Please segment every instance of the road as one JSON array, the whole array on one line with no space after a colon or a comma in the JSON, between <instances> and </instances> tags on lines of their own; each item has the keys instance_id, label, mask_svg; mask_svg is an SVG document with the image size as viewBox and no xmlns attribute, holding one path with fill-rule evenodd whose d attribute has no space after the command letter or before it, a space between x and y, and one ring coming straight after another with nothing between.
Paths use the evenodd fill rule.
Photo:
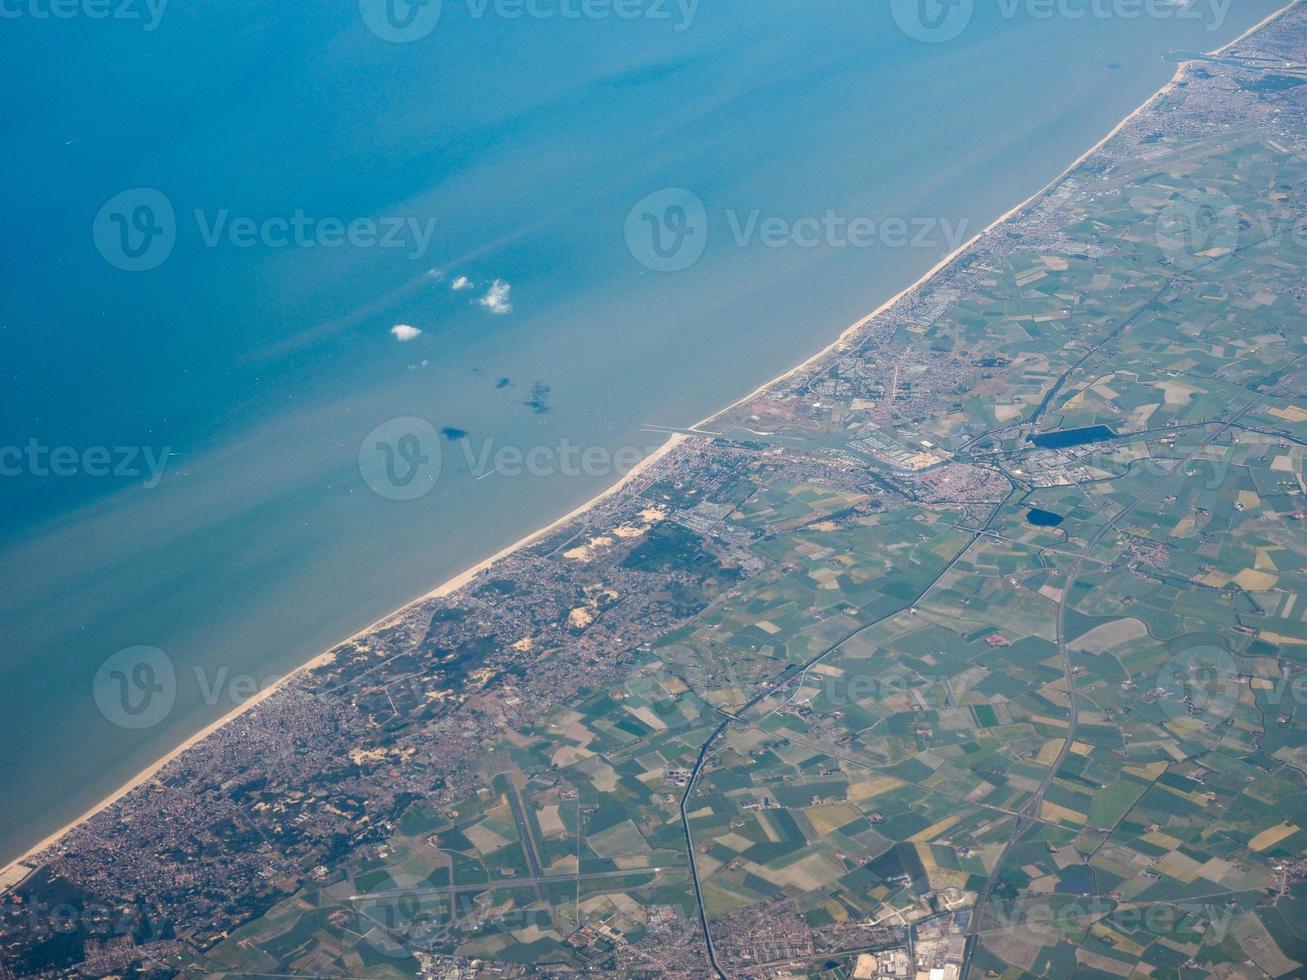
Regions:
<instances>
[{"instance_id":1,"label":"road","mask_svg":"<svg viewBox=\"0 0 1307 980\"><path fill-rule=\"evenodd\" d=\"M687 802L701 771L710 746L725 729L732 719L728 718L720 723L702 746L692 770L679 804L679 808L689 863L689 867L702 929L705 939L708 962L715 975L722 980L726 980L726 976L718 964L704 905L687 810Z\"/></svg>"},{"instance_id":2,"label":"road","mask_svg":"<svg viewBox=\"0 0 1307 980\"><path fill-rule=\"evenodd\" d=\"M535 846L534 835L526 816L515 774L510 773L506 778L509 785L508 799L521 840L531 877L535 883L539 900L543 904L548 904L548 896L542 881L544 875Z\"/></svg>"},{"instance_id":3,"label":"road","mask_svg":"<svg viewBox=\"0 0 1307 980\"><path fill-rule=\"evenodd\" d=\"M1063 669L1069 703L1068 728L1059 753L1048 769L1032 798L1016 821L1014 828L996 862L976 903L968 932L968 942L961 972L961 980L968 980L985 906L991 898L999 874L1017 843L1035 820L1045 795L1070 752L1078 729L1081 697L1075 689L1074 672L1067 646L1065 623L1068 602L1086 562L1099 543L1128 515L1159 486L1184 469L1203 449L1232 428L1272 392L1267 391L1254 398L1200 442L1171 471L1160 476L1131 500L1090 538L1069 572L1058 607L1056 624L1057 646ZM1281 384L1296 376L1291 374L1281 380Z\"/></svg>"},{"instance_id":4,"label":"road","mask_svg":"<svg viewBox=\"0 0 1307 980\"><path fill-rule=\"evenodd\" d=\"M733 721L744 721L742 716L776 690L774 685L787 678L791 680L804 677L809 670L848 641L918 604L976 543L989 532L998 516L1018 490L1014 484L1008 494L996 505L983 526L975 531L967 542L911 600L889 613L850 631L809 659L795 672L790 664L759 685L759 690L733 715L729 714L711 733L701 747L680 802L680 812L700 921L705 940L709 965L717 977L727 980L718 963L704 904L694 853L694 846L687 813L687 804L713 744ZM773 713L769 711L759 722Z\"/></svg>"}]
</instances>

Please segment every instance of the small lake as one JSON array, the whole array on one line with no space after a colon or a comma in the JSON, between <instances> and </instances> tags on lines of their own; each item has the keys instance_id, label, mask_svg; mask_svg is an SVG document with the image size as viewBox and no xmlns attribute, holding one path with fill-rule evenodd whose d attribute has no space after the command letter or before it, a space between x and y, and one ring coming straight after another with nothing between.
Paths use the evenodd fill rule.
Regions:
<instances>
[{"instance_id":1,"label":"small lake","mask_svg":"<svg viewBox=\"0 0 1307 980\"><path fill-rule=\"evenodd\" d=\"M1055 527L1061 524L1065 519L1062 515L1052 512L1036 508L1031 508L1027 515L1027 520L1030 524L1041 527Z\"/></svg>"},{"instance_id":2,"label":"small lake","mask_svg":"<svg viewBox=\"0 0 1307 980\"><path fill-rule=\"evenodd\" d=\"M1116 438L1114 430L1104 424L1080 428L1054 431L1030 436L1030 442L1041 448L1064 448L1110 440Z\"/></svg>"}]
</instances>

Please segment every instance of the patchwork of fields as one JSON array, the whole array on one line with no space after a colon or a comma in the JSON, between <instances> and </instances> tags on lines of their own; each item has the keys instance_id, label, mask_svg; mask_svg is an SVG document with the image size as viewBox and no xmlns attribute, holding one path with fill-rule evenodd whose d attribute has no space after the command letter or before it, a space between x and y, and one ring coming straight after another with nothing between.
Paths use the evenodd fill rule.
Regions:
<instances>
[{"instance_id":1,"label":"patchwork of fields","mask_svg":"<svg viewBox=\"0 0 1307 980\"><path fill-rule=\"evenodd\" d=\"M241 970L402 973L413 949L513 963L656 973L704 971L704 927L724 974L850 975L859 950L893 947L913 926L938 939L943 963L995 976L1288 975L1307 963L1302 862L1307 845L1307 523L1302 467L1307 448L1307 300L1303 189L1307 178L1303 88L1258 85L1268 77L1307 80L1301 68L1274 75L1265 59L1198 68L1129 130L908 302L809 368L714 420L716 475L709 490L670 476L642 491L661 523L641 538L597 529L569 561L593 562L596 548L625 568L715 568L700 608L680 626L626 652L620 678L583 689L533 723L505 731L483 746L480 786L450 802L411 804L383 846L357 853L209 952L206 963ZM1084 445L1036 448L1032 433L1107 425L1112 437ZM912 390L933 392L934 411L913 413ZM1032 507L1061 519L1031 524Z\"/></svg>"},{"instance_id":2,"label":"patchwork of fields","mask_svg":"<svg viewBox=\"0 0 1307 980\"><path fill-rule=\"evenodd\" d=\"M1307 971L1307 740L1307 8L1299 7L1225 56L1192 64L1146 113L932 279L811 363L719 415L620 494L482 574L463 591L418 605L255 711L61 843L17 894L21 901L121 904L168 926L149 955L191 975L451 976L592 971L625 976L925 976L1280 977ZM5 906L6 943L21 963L76 963L65 936L16 932L17 906ZM99 921L78 925L77 942L108 942ZM104 870L122 840L138 858Z\"/></svg>"}]
</instances>

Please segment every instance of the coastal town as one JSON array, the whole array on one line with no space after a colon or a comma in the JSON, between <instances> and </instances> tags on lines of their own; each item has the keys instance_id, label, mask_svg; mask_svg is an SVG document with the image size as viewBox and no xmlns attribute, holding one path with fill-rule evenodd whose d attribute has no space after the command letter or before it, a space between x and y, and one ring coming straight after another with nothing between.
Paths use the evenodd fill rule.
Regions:
<instances>
[{"instance_id":1,"label":"coastal town","mask_svg":"<svg viewBox=\"0 0 1307 980\"><path fill-rule=\"evenodd\" d=\"M1224 53L1185 62L1175 83L1103 145L929 278L798 369L682 434L667 452L578 515L495 562L454 592L426 597L292 678L0 879L0 976L410 976L446 980L598 973L627 977L812 977L929 980L1028 975L1282 977L1307 969L1302 906L1307 889L1307 707L1292 694L1307 665L1307 338L1307 7L1298 6ZM1174 230L1196 200L1231 224L1234 245Z\"/></svg>"}]
</instances>

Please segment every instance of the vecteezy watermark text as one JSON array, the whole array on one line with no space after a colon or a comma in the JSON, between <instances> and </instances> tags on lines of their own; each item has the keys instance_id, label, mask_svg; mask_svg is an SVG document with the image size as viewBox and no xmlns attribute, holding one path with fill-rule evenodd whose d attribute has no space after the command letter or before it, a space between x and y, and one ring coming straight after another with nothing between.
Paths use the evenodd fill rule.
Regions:
<instances>
[{"instance_id":1,"label":"vecteezy watermark text","mask_svg":"<svg viewBox=\"0 0 1307 980\"><path fill-rule=\"evenodd\" d=\"M1239 206L1226 194L1210 188L1194 188L1178 194L1158 212L1155 219L1154 238L1169 263L1186 272L1215 271L1232 260L1242 250L1259 247L1272 249L1287 245L1307 248L1307 218L1297 201L1268 209L1259 204Z\"/></svg>"},{"instance_id":2,"label":"vecteezy watermark text","mask_svg":"<svg viewBox=\"0 0 1307 980\"><path fill-rule=\"evenodd\" d=\"M145 478L143 485L151 490L161 481L172 448L166 446L159 450L149 446L93 446L82 449L66 445L50 447L33 437L23 445L0 446L0 477L67 478L81 476L98 478L109 477L128 479Z\"/></svg>"},{"instance_id":3,"label":"vecteezy watermark text","mask_svg":"<svg viewBox=\"0 0 1307 980\"><path fill-rule=\"evenodd\" d=\"M205 248L268 249L310 248L404 249L407 259L417 260L428 254L435 232L437 218L398 215L344 219L330 216L316 217L298 208L288 214L257 217L233 214L229 208L211 210L193 209L192 215L200 244ZM97 249L105 260L120 270L136 272L155 269L168 259L176 245L181 228L171 201L158 189L142 187L121 192L104 203L93 221L92 234Z\"/></svg>"},{"instance_id":4,"label":"vecteezy watermark text","mask_svg":"<svg viewBox=\"0 0 1307 980\"><path fill-rule=\"evenodd\" d=\"M1194 24L1208 31L1220 30L1226 21L1234 0L890 0L890 11L895 22L902 32L913 39L929 43L943 43L957 38L967 29L981 3L988 3L1006 21L1024 17L1034 21L1045 21L1057 18L1074 21L1089 20L1114 20L1131 21L1143 19L1173 21Z\"/></svg>"},{"instance_id":5,"label":"vecteezy watermark text","mask_svg":"<svg viewBox=\"0 0 1307 980\"><path fill-rule=\"evenodd\" d=\"M1006 932L1018 928L1034 936L1057 940L1100 923L1127 935L1141 930L1153 936L1184 936L1187 942L1202 939L1210 945L1219 945L1229 933L1232 922L1241 911L1237 906L1178 900L1174 902L1123 902L1100 897L1079 897L1066 901L1032 897L1009 902L993 902L986 909L980 933Z\"/></svg>"},{"instance_id":6,"label":"vecteezy watermark text","mask_svg":"<svg viewBox=\"0 0 1307 980\"><path fill-rule=\"evenodd\" d=\"M492 17L506 21L531 20L600 21L605 20L667 22L678 34L688 30L697 15L700 0L461 0L469 20L484 20ZM360 14L365 25L380 39L395 43L409 43L422 40L434 31L444 11L445 0L359 0Z\"/></svg>"},{"instance_id":7,"label":"vecteezy watermark text","mask_svg":"<svg viewBox=\"0 0 1307 980\"><path fill-rule=\"evenodd\" d=\"M745 248L757 244L767 248L797 247L802 248L868 248L879 246L890 248L945 248L949 251L956 250L965 240L966 220L953 221L947 218L925 216L919 217L892 216L879 221L869 216L846 217L829 208L820 217L810 216L793 219L777 216L763 218L760 210L755 209L744 215L732 209L725 214L735 246Z\"/></svg>"},{"instance_id":8,"label":"vecteezy watermark text","mask_svg":"<svg viewBox=\"0 0 1307 980\"><path fill-rule=\"evenodd\" d=\"M818 215L767 215L759 208L744 210L730 208L720 213L720 221L736 248L762 247L767 249L921 248L952 253L966 241L967 220L933 216L890 216L846 215L830 207ZM628 212L623 233L630 253L645 267L658 272L676 272L690 267L702 257L710 239L714 217L697 194L683 187L661 189L641 199Z\"/></svg>"},{"instance_id":9,"label":"vecteezy watermark text","mask_svg":"<svg viewBox=\"0 0 1307 980\"><path fill-rule=\"evenodd\" d=\"M564 438L554 445L537 444L526 448L510 444L497 444L493 438L476 441L465 439L459 441L462 459L469 471L478 478L492 474L509 477L523 476L548 477L599 477L611 475L623 475L635 467L646 455L646 451L633 446L622 446L615 449L597 445L581 447Z\"/></svg>"},{"instance_id":10,"label":"vecteezy watermark text","mask_svg":"<svg viewBox=\"0 0 1307 980\"><path fill-rule=\"evenodd\" d=\"M31 19L35 21L84 19L95 20L133 21L141 23L143 31L150 32L158 28L169 0L0 0L0 19L7 20Z\"/></svg>"},{"instance_id":11,"label":"vecteezy watermark text","mask_svg":"<svg viewBox=\"0 0 1307 980\"><path fill-rule=\"evenodd\" d=\"M332 217L314 218L298 208L289 216L275 216L259 219L243 216L232 217L227 208L208 213L196 208L193 214L205 247L216 247L225 241L237 248L267 247L272 248L335 248L345 246L360 248L409 248L407 256L414 260L426 254L435 231L436 219L392 216L355 218L348 221Z\"/></svg>"},{"instance_id":12,"label":"vecteezy watermark text","mask_svg":"<svg viewBox=\"0 0 1307 980\"><path fill-rule=\"evenodd\" d=\"M432 491L449 461L461 464L459 469L479 479L491 476L553 478L625 476L647 456L651 449L628 445L616 447L576 444L565 438L555 443L525 446L499 441L492 437L475 438L454 429L440 433L429 421L416 417L400 417L378 425L360 444L358 466L365 483L380 496L394 500L414 500ZM442 441L454 444L452 450L442 448Z\"/></svg>"}]
</instances>

